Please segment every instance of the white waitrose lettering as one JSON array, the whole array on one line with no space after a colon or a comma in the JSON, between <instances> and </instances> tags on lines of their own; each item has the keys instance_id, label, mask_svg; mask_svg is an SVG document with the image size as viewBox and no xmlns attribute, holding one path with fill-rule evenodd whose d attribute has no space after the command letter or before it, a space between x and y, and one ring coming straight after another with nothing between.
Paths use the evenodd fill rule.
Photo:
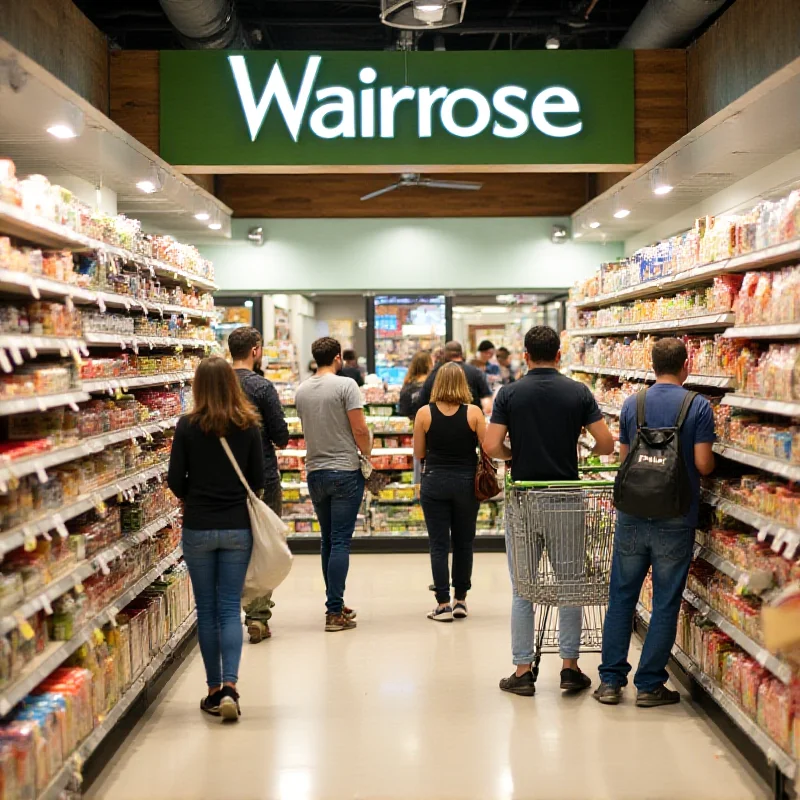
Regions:
<instances>
[{"instance_id":1,"label":"white waitrose lettering","mask_svg":"<svg viewBox=\"0 0 800 800\"><path fill-rule=\"evenodd\" d=\"M498 88L489 100L479 91L469 88L385 86L378 88L378 115L380 138L395 138L397 108L403 103L416 103L418 138L430 138L434 131L434 108L439 104L439 121L443 130L459 138L472 138L491 128L492 135L505 139L519 138L529 132L531 121L538 132L548 137L563 138L578 135L584 128L580 118L563 125L555 124L554 115L563 114L579 115L582 107L572 90L559 86L544 88L534 96L528 114L524 107L528 100L528 90L519 86L510 85ZM262 94L257 103L244 55L233 55L228 58L252 142L256 140L274 100L293 141L298 142L322 63L322 56L311 56L307 59L299 91L293 100L279 61L275 60ZM350 138L374 138L376 134L376 88L363 88L357 93L343 85L319 88L314 96L318 104L309 116L309 131L320 139ZM455 107L460 103L474 106L474 120L467 125L455 120ZM378 78L375 68L363 67L357 75L361 83L370 87ZM356 95L360 105L356 109Z\"/></svg>"}]
</instances>

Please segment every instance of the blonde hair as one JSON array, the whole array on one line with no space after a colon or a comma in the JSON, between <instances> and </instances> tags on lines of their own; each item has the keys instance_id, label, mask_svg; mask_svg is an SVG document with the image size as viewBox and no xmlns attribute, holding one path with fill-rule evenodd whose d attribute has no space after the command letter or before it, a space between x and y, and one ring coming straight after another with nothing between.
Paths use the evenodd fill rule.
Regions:
<instances>
[{"instance_id":1,"label":"blonde hair","mask_svg":"<svg viewBox=\"0 0 800 800\"><path fill-rule=\"evenodd\" d=\"M455 404L470 404L473 398L464 371L458 363L447 363L437 371L431 395L431 402L439 402Z\"/></svg>"}]
</instances>

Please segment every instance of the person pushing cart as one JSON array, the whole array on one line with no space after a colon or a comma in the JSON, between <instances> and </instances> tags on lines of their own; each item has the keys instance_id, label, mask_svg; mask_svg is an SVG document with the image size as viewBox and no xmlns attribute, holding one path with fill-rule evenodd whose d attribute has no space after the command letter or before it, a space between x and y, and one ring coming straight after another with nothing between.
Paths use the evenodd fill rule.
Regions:
<instances>
[{"instance_id":1,"label":"person pushing cart","mask_svg":"<svg viewBox=\"0 0 800 800\"><path fill-rule=\"evenodd\" d=\"M608 486L588 487L579 482L577 446L583 428L595 438L594 455L611 455L615 443L589 388L559 373L560 341L557 333L547 325L530 328L525 337L527 375L498 391L483 447L490 456L511 462L511 476L517 484L508 486L506 497L506 542L513 593L511 624L514 674L500 681L501 690L524 696L533 696L541 651L555 645L555 621L559 623L558 647L562 660L560 687L567 692L588 689L592 682L578 667L581 644L583 626L584 606L602 606L607 598L607 579L601 573L606 525L597 513L610 497ZM602 620L589 619L587 634L601 627ZM541 605L538 637L536 633L535 608ZM605 596L599 583L606 581ZM504 444L508 434L511 447ZM570 485L557 485L566 480Z\"/></svg>"}]
</instances>

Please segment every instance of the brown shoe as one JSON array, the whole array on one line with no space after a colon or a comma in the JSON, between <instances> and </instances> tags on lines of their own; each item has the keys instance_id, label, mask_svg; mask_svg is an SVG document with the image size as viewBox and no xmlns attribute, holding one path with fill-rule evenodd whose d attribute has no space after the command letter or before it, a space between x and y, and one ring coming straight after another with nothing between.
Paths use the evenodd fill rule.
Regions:
<instances>
[{"instance_id":1,"label":"brown shoe","mask_svg":"<svg viewBox=\"0 0 800 800\"><path fill-rule=\"evenodd\" d=\"M350 620L354 620L357 618L357 614L356 610L344 606L342 610L343 616Z\"/></svg>"},{"instance_id":2,"label":"brown shoe","mask_svg":"<svg viewBox=\"0 0 800 800\"><path fill-rule=\"evenodd\" d=\"M268 623L257 620L248 620L246 621L248 633L250 638L250 643L256 644L272 636Z\"/></svg>"},{"instance_id":3,"label":"brown shoe","mask_svg":"<svg viewBox=\"0 0 800 800\"><path fill-rule=\"evenodd\" d=\"M354 620L349 618L343 614L326 614L326 620L325 631L330 632L335 632L357 628L357 622Z\"/></svg>"}]
</instances>

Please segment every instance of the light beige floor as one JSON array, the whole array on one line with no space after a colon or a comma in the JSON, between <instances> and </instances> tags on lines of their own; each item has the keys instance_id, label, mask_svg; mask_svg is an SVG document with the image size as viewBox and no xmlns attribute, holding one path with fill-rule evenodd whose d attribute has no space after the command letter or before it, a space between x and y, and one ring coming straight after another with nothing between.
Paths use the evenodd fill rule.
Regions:
<instances>
[{"instance_id":1,"label":"light beige floor","mask_svg":"<svg viewBox=\"0 0 800 800\"><path fill-rule=\"evenodd\" d=\"M423 616L432 604L428 558L423 555L354 556L346 601L359 609L359 629L331 635L322 632L323 592L317 557L299 557L286 584L277 592L273 640L255 646L245 645L240 684L244 715L239 725L223 726L198 712L205 679L197 649L86 796L111 800L312 800L446 798L469 800L636 798L745 800L769 794L710 723L688 703L664 709L637 710L630 700L616 708L601 707L588 695L563 699L557 685L557 657L546 657L534 699L501 694L496 682L510 671L508 622L510 597L504 555L476 555L470 620L447 625L432 623ZM596 678L597 656L586 656L583 667Z\"/></svg>"}]
</instances>

